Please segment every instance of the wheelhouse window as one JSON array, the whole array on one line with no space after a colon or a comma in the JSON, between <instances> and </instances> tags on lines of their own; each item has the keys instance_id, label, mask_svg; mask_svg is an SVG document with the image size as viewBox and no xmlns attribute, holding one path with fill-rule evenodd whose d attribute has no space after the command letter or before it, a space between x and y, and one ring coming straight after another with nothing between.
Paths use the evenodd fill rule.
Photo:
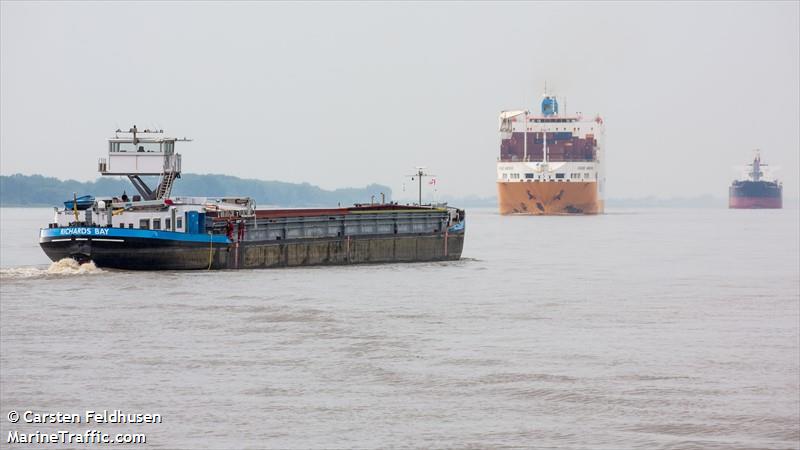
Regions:
<instances>
[{"instance_id":1,"label":"wheelhouse window","mask_svg":"<svg viewBox=\"0 0 800 450\"><path fill-rule=\"evenodd\" d=\"M164 229L167 230L171 230L171 219L169 218L165 218L165 225Z\"/></svg>"},{"instance_id":2,"label":"wheelhouse window","mask_svg":"<svg viewBox=\"0 0 800 450\"><path fill-rule=\"evenodd\" d=\"M110 142L110 152L124 152L135 153L139 152L146 153L162 152L162 144L158 142L139 142L135 144L132 142Z\"/></svg>"},{"instance_id":3,"label":"wheelhouse window","mask_svg":"<svg viewBox=\"0 0 800 450\"><path fill-rule=\"evenodd\" d=\"M178 217L180 218L176 218L176 228L178 229L182 229L183 227L183 223L182 218Z\"/></svg>"},{"instance_id":4,"label":"wheelhouse window","mask_svg":"<svg viewBox=\"0 0 800 450\"><path fill-rule=\"evenodd\" d=\"M148 229L151 227L149 226L150 220L148 219L140 219L139 226L140 229Z\"/></svg>"},{"instance_id":5,"label":"wheelhouse window","mask_svg":"<svg viewBox=\"0 0 800 450\"><path fill-rule=\"evenodd\" d=\"M155 230L160 230L161 228L161 220L157 218L152 220L152 228Z\"/></svg>"}]
</instances>

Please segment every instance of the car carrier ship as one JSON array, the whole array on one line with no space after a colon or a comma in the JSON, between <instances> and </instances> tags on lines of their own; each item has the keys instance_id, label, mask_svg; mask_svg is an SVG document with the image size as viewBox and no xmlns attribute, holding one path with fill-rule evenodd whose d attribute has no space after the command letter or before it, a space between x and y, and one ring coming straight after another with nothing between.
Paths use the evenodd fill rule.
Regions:
<instances>
[{"instance_id":1,"label":"car carrier ship","mask_svg":"<svg viewBox=\"0 0 800 450\"><path fill-rule=\"evenodd\" d=\"M748 173L748 179L744 180L734 180L729 189L729 209L778 209L782 208L782 186L780 182L776 180L768 180L764 179L764 173L761 168L767 164L762 163L759 151L757 150L753 162L747 166L751 168Z\"/></svg>"},{"instance_id":2,"label":"car carrier ship","mask_svg":"<svg viewBox=\"0 0 800 450\"><path fill-rule=\"evenodd\" d=\"M171 196L172 187L181 174L181 155L175 152L175 143L189 140L165 137L162 130L138 130L135 126L127 132L117 130L115 137L108 140L108 157L99 159L98 170L103 176L127 176L139 193L133 197L76 197L55 209L53 221L40 231L40 246L52 261L70 257L80 262L92 261L99 267L139 270L231 269L319 265L457 260L461 256L465 234L465 214L463 210L441 205L400 205L396 203L357 204L351 207L300 209L257 209L255 201L247 197L228 197L222 198ZM159 182L153 190L142 177L159 176Z\"/></svg>"},{"instance_id":3,"label":"car carrier ship","mask_svg":"<svg viewBox=\"0 0 800 450\"><path fill-rule=\"evenodd\" d=\"M560 115L557 98L545 93L541 106L541 114L535 115L526 110L502 111L499 117L499 130L501 138L500 155L497 161L497 177L498 205L500 214L545 215L603 214L605 183L603 160L604 123L600 115L588 120L579 113L572 116Z\"/></svg>"}]
</instances>

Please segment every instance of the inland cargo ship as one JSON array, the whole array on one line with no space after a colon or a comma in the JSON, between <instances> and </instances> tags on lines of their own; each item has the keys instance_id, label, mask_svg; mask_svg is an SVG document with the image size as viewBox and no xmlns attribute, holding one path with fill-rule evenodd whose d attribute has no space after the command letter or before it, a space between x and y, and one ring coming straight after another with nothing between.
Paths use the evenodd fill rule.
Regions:
<instances>
[{"instance_id":1,"label":"inland cargo ship","mask_svg":"<svg viewBox=\"0 0 800 450\"><path fill-rule=\"evenodd\" d=\"M181 172L181 155L175 152L176 143L187 139L164 137L163 131L139 130L134 126L127 132L117 131L114 138L109 139L108 156L99 160L98 169L103 176L127 176L138 193L129 198L127 194L117 197L74 196L62 206L55 208L53 221L40 231L40 246L52 261L70 257L80 262L92 261L99 267L138 270L239 269L296 266L457 260L461 256L465 234L465 214L463 210L443 205L402 205L395 203L374 202L346 207L303 209L258 209L254 200L247 197L226 197L222 198L171 196L172 189ZM158 183L153 189L148 185L147 178L158 176Z\"/></svg>"},{"instance_id":2,"label":"inland cargo ship","mask_svg":"<svg viewBox=\"0 0 800 450\"><path fill-rule=\"evenodd\" d=\"M505 215L553 215L598 214L603 213L605 184L603 161L604 122L600 116L589 119L578 113L571 116L559 113L559 105L556 97L545 94L541 104L541 114L534 114L526 110L502 111L499 117L500 155L497 160L497 187L499 213Z\"/></svg>"},{"instance_id":3,"label":"inland cargo ship","mask_svg":"<svg viewBox=\"0 0 800 450\"><path fill-rule=\"evenodd\" d=\"M778 209L782 208L782 184L777 180L769 180L764 178L764 174L762 167L768 165L761 162L760 153L756 150L756 154L752 163L748 165L750 169L745 180L734 180L729 189L729 208L734 209Z\"/></svg>"}]
</instances>

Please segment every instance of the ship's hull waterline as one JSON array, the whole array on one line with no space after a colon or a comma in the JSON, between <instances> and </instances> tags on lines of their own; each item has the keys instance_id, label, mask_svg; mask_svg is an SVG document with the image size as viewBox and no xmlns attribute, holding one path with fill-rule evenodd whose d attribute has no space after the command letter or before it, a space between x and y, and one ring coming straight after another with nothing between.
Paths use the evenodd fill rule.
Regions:
<instances>
[{"instance_id":1,"label":"ship's hull waterline","mask_svg":"<svg viewBox=\"0 0 800 450\"><path fill-rule=\"evenodd\" d=\"M604 210L604 204L598 192L597 182L540 182L497 182L499 214L504 215L585 215L602 214Z\"/></svg>"},{"instance_id":2,"label":"ship's hull waterline","mask_svg":"<svg viewBox=\"0 0 800 450\"><path fill-rule=\"evenodd\" d=\"M66 258L72 258L82 262L93 261L98 267L131 270L190 270L268 268L300 266L414 262L458 260L463 252L464 233L436 235L392 235L382 236L309 239L286 241L245 241L228 243L206 242L191 242L161 239L135 238L128 237L118 240L83 238L58 239L42 237L40 245L49 258L54 261Z\"/></svg>"},{"instance_id":3,"label":"ship's hull waterline","mask_svg":"<svg viewBox=\"0 0 800 450\"><path fill-rule=\"evenodd\" d=\"M735 197L731 196L729 199L729 209L782 209L782 201L781 197Z\"/></svg>"}]
</instances>

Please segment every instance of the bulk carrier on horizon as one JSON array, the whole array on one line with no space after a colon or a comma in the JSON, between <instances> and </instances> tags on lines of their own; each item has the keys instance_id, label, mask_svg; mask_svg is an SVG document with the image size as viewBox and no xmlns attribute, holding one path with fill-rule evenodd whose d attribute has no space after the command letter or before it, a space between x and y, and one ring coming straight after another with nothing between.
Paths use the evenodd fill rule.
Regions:
<instances>
[{"instance_id":1,"label":"bulk carrier on horizon","mask_svg":"<svg viewBox=\"0 0 800 450\"><path fill-rule=\"evenodd\" d=\"M747 166L751 168L748 174L748 179L744 180L734 180L729 189L729 209L778 209L782 208L782 184L777 180L768 180L764 179L764 173L762 167L768 165L761 162L760 152L757 150L753 162Z\"/></svg>"},{"instance_id":2,"label":"bulk carrier on horizon","mask_svg":"<svg viewBox=\"0 0 800 450\"><path fill-rule=\"evenodd\" d=\"M125 195L114 197L73 196L62 208L55 208L53 221L40 231L39 245L52 261L70 257L80 262L93 261L99 267L142 270L229 269L319 265L457 260L461 256L465 233L465 214L463 210L441 205L400 205L396 203L379 203L359 204L349 207L302 209L257 209L254 199L246 197L228 197L222 198L171 196L172 187L181 174L181 155L175 152L175 143L187 140L161 136L163 131L138 130L135 126L127 132L119 131L108 143L108 157L99 159L98 170L103 175L128 177L139 193L130 198ZM158 176L160 181L153 190L142 177Z\"/></svg>"},{"instance_id":3,"label":"bulk carrier on horizon","mask_svg":"<svg viewBox=\"0 0 800 450\"><path fill-rule=\"evenodd\" d=\"M535 116L526 110L502 111L499 117L499 130L501 138L500 153L497 162L498 211L504 215L558 215L601 214L604 210L605 181L603 163L604 124L600 115L588 120L579 113L572 116L560 115L557 98L545 93L541 106L541 114Z\"/></svg>"}]
</instances>

